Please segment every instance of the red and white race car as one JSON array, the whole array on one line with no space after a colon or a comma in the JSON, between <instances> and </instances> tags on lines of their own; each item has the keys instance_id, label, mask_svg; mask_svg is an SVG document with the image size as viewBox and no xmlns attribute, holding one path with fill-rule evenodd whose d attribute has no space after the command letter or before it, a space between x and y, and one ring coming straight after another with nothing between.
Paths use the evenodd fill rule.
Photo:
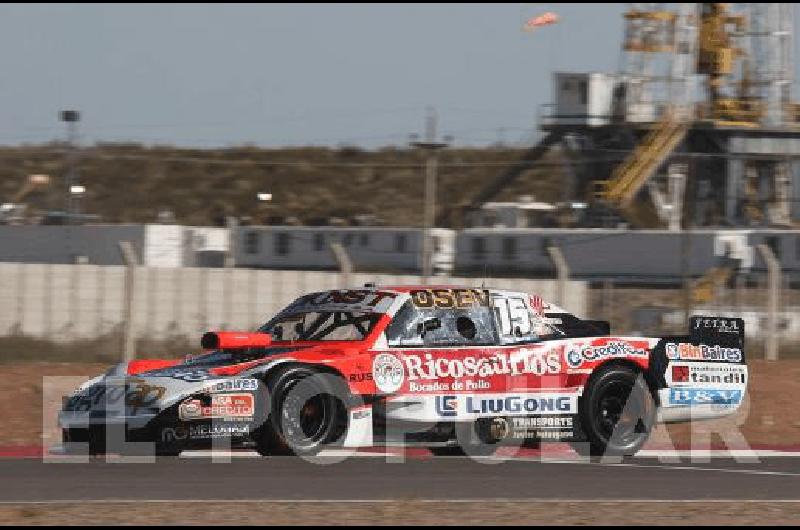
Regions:
<instances>
[{"instance_id":1,"label":"red and white race car","mask_svg":"<svg viewBox=\"0 0 800 530\"><path fill-rule=\"evenodd\" d=\"M364 288L313 293L298 298L256 332L209 332L201 340L208 353L179 360L142 360L118 365L68 395L59 416L66 448L82 447L95 454L130 447L130 442L152 442L157 454L176 454L182 450L224 443L237 447L253 447L263 454L314 454L327 447L359 447L385 444L428 447L436 454L487 454L504 444L534 444L543 441L566 441L591 454L631 455L643 446L655 421L676 422L720 417L736 411L744 399L747 381L742 319L692 316L688 335L658 338L611 336L607 322L581 319L533 295L496 289L428 286L378 288L369 285Z\"/></svg>"}]
</instances>

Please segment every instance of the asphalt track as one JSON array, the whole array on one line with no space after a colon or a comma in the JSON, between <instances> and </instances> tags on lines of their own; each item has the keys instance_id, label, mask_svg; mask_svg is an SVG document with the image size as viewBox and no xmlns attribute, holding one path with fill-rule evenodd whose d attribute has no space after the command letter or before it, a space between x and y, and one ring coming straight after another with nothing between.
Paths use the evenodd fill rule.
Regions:
<instances>
[{"instance_id":1,"label":"asphalt track","mask_svg":"<svg viewBox=\"0 0 800 530\"><path fill-rule=\"evenodd\" d=\"M446 502L484 499L630 501L640 500L697 502L743 500L779 500L785 502L800 501L800 458L775 456L744 462L729 458L715 458L700 462L673 458L670 464L656 458L638 458L609 463L577 459L517 458L512 460L488 458L477 461L464 457L405 458L403 463L385 455L362 456L346 458L324 457L321 465L296 458L223 458L223 463L211 458L160 458L154 463L123 463L96 459L89 462L49 462L40 458L0 460L0 503L110 502L114 500L164 502L180 500L199 502L213 500L252 501L275 501L286 500L310 502L406 500L442 501Z\"/></svg>"}]
</instances>

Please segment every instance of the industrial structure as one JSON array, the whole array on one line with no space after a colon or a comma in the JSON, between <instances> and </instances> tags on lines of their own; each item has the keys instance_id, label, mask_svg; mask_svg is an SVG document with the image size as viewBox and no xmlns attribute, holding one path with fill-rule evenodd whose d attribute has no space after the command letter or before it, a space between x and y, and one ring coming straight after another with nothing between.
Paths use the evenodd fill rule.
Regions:
<instances>
[{"instance_id":1,"label":"industrial structure","mask_svg":"<svg viewBox=\"0 0 800 530\"><path fill-rule=\"evenodd\" d=\"M631 4L626 13L620 67L617 73L554 73L554 102L541 108L539 125L544 137L520 161L485 185L465 208L467 213L494 199L507 185L531 167L551 148L561 147L570 178L564 184L567 200L588 202L588 226L617 226L622 223L638 228L737 227L748 226L791 227L800 219L800 106L791 100L793 76L793 4L784 3L723 4L719 3L653 4Z\"/></svg>"}]
</instances>

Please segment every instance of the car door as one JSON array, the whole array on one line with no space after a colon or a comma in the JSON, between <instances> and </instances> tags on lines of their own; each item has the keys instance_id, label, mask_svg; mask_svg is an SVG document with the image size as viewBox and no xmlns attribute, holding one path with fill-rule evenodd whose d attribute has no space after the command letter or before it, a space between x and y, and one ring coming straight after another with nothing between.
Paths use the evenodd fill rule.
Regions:
<instances>
[{"instance_id":1,"label":"car door","mask_svg":"<svg viewBox=\"0 0 800 530\"><path fill-rule=\"evenodd\" d=\"M386 333L389 351L403 360L405 380L401 391L411 393L434 393L503 392L541 386L537 377L558 374L560 370L560 356L537 340L533 326L533 315L523 297L511 297L486 291L487 297L473 297L473 303L450 304L445 302L428 304L428 298L418 297L407 302L397 313ZM460 299L456 291L453 299ZM461 297L462 301L471 298Z\"/></svg>"}]
</instances>

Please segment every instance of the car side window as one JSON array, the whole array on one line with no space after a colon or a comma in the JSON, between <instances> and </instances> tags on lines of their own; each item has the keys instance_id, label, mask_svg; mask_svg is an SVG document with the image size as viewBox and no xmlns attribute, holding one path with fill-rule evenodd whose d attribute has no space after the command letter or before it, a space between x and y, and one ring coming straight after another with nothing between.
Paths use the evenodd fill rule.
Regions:
<instances>
[{"instance_id":1,"label":"car side window","mask_svg":"<svg viewBox=\"0 0 800 530\"><path fill-rule=\"evenodd\" d=\"M466 309L438 308L423 309L414 307L409 301L398 312L386 331L388 344L393 347L434 347L484 345L497 344L494 325L490 310L486 306Z\"/></svg>"}]
</instances>

